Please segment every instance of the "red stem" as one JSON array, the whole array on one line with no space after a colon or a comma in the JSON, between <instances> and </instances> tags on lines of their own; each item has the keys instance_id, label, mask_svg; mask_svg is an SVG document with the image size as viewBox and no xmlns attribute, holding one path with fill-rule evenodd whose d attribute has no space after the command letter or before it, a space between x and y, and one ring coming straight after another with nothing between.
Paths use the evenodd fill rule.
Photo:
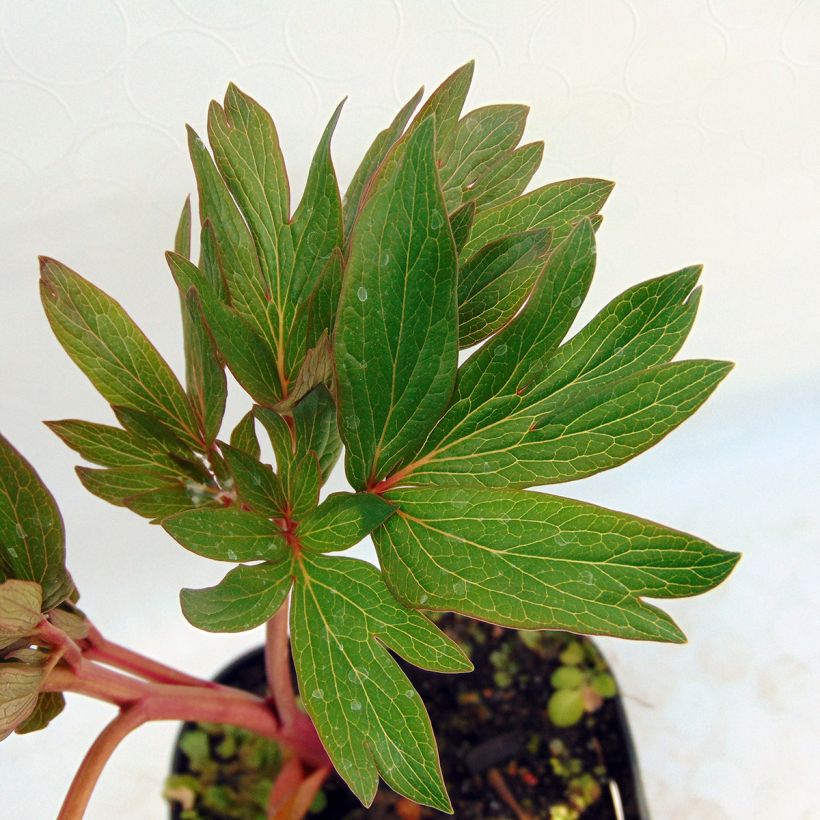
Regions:
<instances>
[{"instance_id":1,"label":"red stem","mask_svg":"<svg viewBox=\"0 0 820 820\"><path fill-rule=\"evenodd\" d=\"M300 713L293 686L290 667L290 651L288 633L288 600L286 599L280 608L266 624L265 667L270 693L280 719L284 727L291 727Z\"/></svg>"},{"instance_id":2,"label":"red stem","mask_svg":"<svg viewBox=\"0 0 820 820\"><path fill-rule=\"evenodd\" d=\"M219 684L192 676L149 658L104 638L94 626L89 624L89 631L83 653L87 659L100 662L124 671L130 672L148 680L160 683L211 688L221 688Z\"/></svg>"}]
</instances>

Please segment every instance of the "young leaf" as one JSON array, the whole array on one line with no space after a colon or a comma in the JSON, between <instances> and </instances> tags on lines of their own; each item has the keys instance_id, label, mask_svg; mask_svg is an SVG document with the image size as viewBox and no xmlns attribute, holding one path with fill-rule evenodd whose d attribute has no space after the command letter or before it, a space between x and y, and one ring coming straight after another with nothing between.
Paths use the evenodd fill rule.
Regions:
<instances>
[{"instance_id":1,"label":"young leaf","mask_svg":"<svg viewBox=\"0 0 820 820\"><path fill-rule=\"evenodd\" d=\"M346 471L351 484L359 490L386 476L418 448L438 415L445 408L454 383L457 359L456 264L453 241L437 179L433 149L432 120L427 120L412 132L405 147L403 159L394 175L381 183L368 200L353 231L335 331L335 352L342 433L347 449Z\"/></svg>"},{"instance_id":2,"label":"young leaf","mask_svg":"<svg viewBox=\"0 0 820 820\"><path fill-rule=\"evenodd\" d=\"M297 404L293 411L293 416L295 427L297 454L302 455L313 453L317 457L320 469L320 483L326 481L332 468L336 462L341 451L342 445L338 430L335 403L328 389L323 385L319 385Z\"/></svg>"},{"instance_id":3,"label":"young leaf","mask_svg":"<svg viewBox=\"0 0 820 820\"><path fill-rule=\"evenodd\" d=\"M579 220L596 215L606 201L614 184L604 180L582 178L548 184L515 199L478 211L468 240L461 253L462 258L466 258L493 240L512 234L528 230L550 228L553 233L553 244L557 245L569 234L572 228Z\"/></svg>"},{"instance_id":4,"label":"young leaf","mask_svg":"<svg viewBox=\"0 0 820 820\"><path fill-rule=\"evenodd\" d=\"M230 440L231 447L241 450L254 458L258 460L261 453L260 447L255 428L255 419L253 410L249 410L242 418L231 433Z\"/></svg>"},{"instance_id":5,"label":"young leaf","mask_svg":"<svg viewBox=\"0 0 820 820\"><path fill-rule=\"evenodd\" d=\"M488 170L492 168L499 155L506 151L514 149L520 140L523 133L529 108L521 105L492 105L476 109L466 114L456 125L451 138L439 153L441 183L448 211L453 211L464 203L466 194L477 184Z\"/></svg>"},{"instance_id":6,"label":"young leaf","mask_svg":"<svg viewBox=\"0 0 820 820\"><path fill-rule=\"evenodd\" d=\"M59 692L40 692L34 710L27 719L18 725L14 731L18 734L25 734L44 729L55 717L61 713L65 705L65 700L63 694Z\"/></svg>"},{"instance_id":7,"label":"young leaf","mask_svg":"<svg viewBox=\"0 0 820 820\"><path fill-rule=\"evenodd\" d=\"M183 333L185 341L186 379L187 393L204 435L206 445L211 445L219 432L224 414L227 397L227 384L223 366L219 358L213 339L205 325L199 301L195 292L191 291L183 295Z\"/></svg>"},{"instance_id":8,"label":"young leaf","mask_svg":"<svg viewBox=\"0 0 820 820\"><path fill-rule=\"evenodd\" d=\"M549 231L531 231L510 236L490 243L467 260L460 268L458 286L459 320L459 344L461 348L471 346L487 338L508 323L517 312L532 289L538 275L545 266L545 256L550 240Z\"/></svg>"},{"instance_id":9,"label":"young leaf","mask_svg":"<svg viewBox=\"0 0 820 820\"><path fill-rule=\"evenodd\" d=\"M170 253L165 255L178 286L187 292L194 287L203 315L220 351L237 380L254 399L266 404L273 404L281 398L281 377L269 345L256 329L237 312L222 301L200 271L187 260Z\"/></svg>"},{"instance_id":10,"label":"young leaf","mask_svg":"<svg viewBox=\"0 0 820 820\"><path fill-rule=\"evenodd\" d=\"M580 502L543 494L510 490L471 490L452 486L391 491L386 496L399 510L374 535L383 568L396 595L413 606L454 611L502 625L677 642L685 638L668 616L640 598L671 598L702 594L725 579L740 556L724 552L697 538L641 519Z\"/></svg>"},{"instance_id":11,"label":"young leaf","mask_svg":"<svg viewBox=\"0 0 820 820\"><path fill-rule=\"evenodd\" d=\"M63 522L55 501L32 466L4 437L0 434L0 577L35 582L41 586L44 610L52 609L73 593L73 584L65 568L65 539Z\"/></svg>"},{"instance_id":12,"label":"young leaf","mask_svg":"<svg viewBox=\"0 0 820 820\"><path fill-rule=\"evenodd\" d=\"M250 566L241 565L230 571L220 583L213 587L198 589L181 589L180 600L183 613L187 620L196 627L211 632L237 632L251 629L267 621L283 604L291 585L291 561L285 560L276 563L263 563Z\"/></svg>"},{"instance_id":13,"label":"young leaf","mask_svg":"<svg viewBox=\"0 0 820 820\"><path fill-rule=\"evenodd\" d=\"M476 209L475 203L469 202L459 208L450 215L450 226L454 241L456 252L459 253L466 242L473 222L475 217Z\"/></svg>"},{"instance_id":14,"label":"young leaf","mask_svg":"<svg viewBox=\"0 0 820 820\"><path fill-rule=\"evenodd\" d=\"M42 605L42 590L39 584L31 581L23 581L15 579L9 579L0 584L0 650L4 649L21 638L28 636L36 628L42 617L41 611Z\"/></svg>"},{"instance_id":15,"label":"young leaf","mask_svg":"<svg viewBox=\"0 0 820 820\"><path fill-rule=\"evenodd\" d=\"M527 186L541 163L544 147L543 142L535 142L502 153L475 184L463 192L463 198L466 203L472 203L478 208L485 209L520 196Z\"/></svg>"},{"instance_id":16,"label":"young leaf","mask_svg":"<svg viewBox=\"0 0 820 820\"><path fill-rule=\"evenodd\" d=\"M185 200L179 219L174 240L174 249L175 253L188 259L191 257L191 201L189 195Z\"/></svg>"},{"instance_id":17,"label":"young leaf","mask_svg":"<svg viewBox=\"0 0 820 820\"><path fill-rule=\"evenodd\" d=\"M151 492L185 486L194 483L179 474L157 468L135 467L119 467L104 469L93 469L81 466L74 468L82 484L88 491L109 503L119 506L128 506L127 500L142 493ZM190 506L194 505L193 497L197 493L192 489L190 501Z\"/></svg>"},{"instance_id":18,"label":"young leaf","mask_svg":"<svg viewBox=\"0 0 820 820\"><path fill-rule=\"evenodd\" d=\"M132 433L113 426L77 420L44 422L68 446L86 460L104 467L158 467L167 471L174 471L173 462L149 440L139 438Z\"/></svg>"},{"instance_id":19,"label":"young leaf","mask_svg":"<svg viewBox=\"0 0 820 820\"><path fill-rule=\"evenodd\" d=\"M368 184L389 151L402 134L409 120L419 103L423 94L423 88L420 88L412 98L402 107L389 126L379 133L369 148L353 176L344 197L343 205L345 224L345 236L349 236L351 229L360 209Z\"/></svg>"},{"instance_id":20,"label":"young leaf","mask_svg":"<svg viewBox=\"0 0 820 820\"><path fill-rule=\"evenodd\" d=\"M320 552L343 551L355 545L382 523L393 513L393 507L380 497L369 493L352 493L341 492L332 494L310 514L301 520L298 531L298 538L304 548Z\"/></svg>"},{"instance_id":21,"label":"young leaf","mask_svg":"<svg viewBox=\"0 0 820 820\"><path fill-rule=\"evenodd\" d=\"M4 740L20 725L27 721L36 708L40 689L45 677L43 666L17 661L7 661L0 664L0 741Z\"/></svg>"},{"instance_id":22,"label":"young leaf","mask_svg":"<svg viewBox=\"0 0 820 820\"><path fill-rule=\"evenodd\" d=\"M190 444L197 445L199 441L196 422L184 391L168 365L119 304L76 273L55 260L41 257L41 296L48 319L56 336L66 351L99 391L111 404L129 406L153 416L170 428Z\"/></svg>"},{"instance_id":23,"label":"young leaf","mask_svg":"<svg viewBox=\"0 0 820 820\"><path fill-rule=\"evenodd\" d=\"M268 518L234 508L192 510L180 513L163 520L161 525L182 546L202 556L218 560L239 562L259 560L280 561L289 554L290 550L280 529Z\"/></svg>"},{"instance_id":24,"label":"young leaf","mask_svg":"<svg viewBox=\"0 0 820 820\"><path fill-rule=\"evenodd\" d=\"M446 145L455 128L464 105L472 80L474 72L474 61L472 60L457 69L433 92L414 118L410 131L419 128L427 119L435 121L435 144L440 147Z\"/></svg>"},{"instance_id":25,"label":"young leaf","mask_svg":"<svg viewBox=\"0 0 820 820\"><path fill-rule=\"evenodd\" d=\"M236 484L237 491L242 502L249 504L256 513L272 517L283 517L287 509L287 499L280 480L269 465L260 463L257 457L252 457L244 451L223 444L221 449Z\"/></svg>"},{"instance_id":26,"label":"young leaf","mask_svg":"<svg viewBox=\"0 0 820 820\"><path fill-rule=\"evenodd\" d=\"M388 648L412 663L435 671L467 671L472 667L455 644L421 615L400 606L386 589L380 573L369 564L353 559L303 553L294 571L294 590L290 616L292 649L303 702L338 773L365 805L370 805L377 789L379 773L390 787L413 800L446 811L451 810L440 772L433 733L421 700L388 652Z\"/></svg>"}]
</instances>

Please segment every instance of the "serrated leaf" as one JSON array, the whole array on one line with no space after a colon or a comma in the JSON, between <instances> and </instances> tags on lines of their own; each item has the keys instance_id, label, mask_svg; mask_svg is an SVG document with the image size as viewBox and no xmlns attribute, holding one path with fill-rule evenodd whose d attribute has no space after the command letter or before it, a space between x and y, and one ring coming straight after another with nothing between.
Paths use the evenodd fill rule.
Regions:
<instances>
[{"instance_id":1,"label":"serrated leaf","mask_svg":"<svg viewBox=\"0 0 820 820\"><path fill-rule=\"evenodd\" d=\"M452 134L439 153L441 183L448 211L453 211L465 202L465 194L478 184L482 178L494 165L499 155L516 147L523 133L529 108L522 105L492 105L476 109L466 114L455 126Z\"/></svg>"},{"instance_id":2,"label":"serrated leaf","mask_svg":"<svg viewBox=\"0 0 820 820\"><path fill-rule=\"evenodd\" d=\"M4 649L21 638L28 636L37 626L41 619L42 597L42 589L39 583L11 578L0 584L0 650Z\"/></svg>"},{"instance_id":3,"label":"serrated leaf","mask_svg":"<svg viewBox=\"0 0 820 820\"><path fill-rule=\"evenodd\" d=\"M386 476L416 450L447 402L454 382L457 356L456 285L457 270L453 242L437 179L433 150L432 120L425 120L408 139L402 161L395 174L375 190L364 207L352 235L335 332L335 351L342 434L347 449L346 472L353 487L360 490Z\"/></svg>"},{"instance_id":4,"label":"serrated leaf","mask_svg":"<svg viewBox=\"0 0 820 820\"><path fill-rule=\"evenodd\" d=\"M513 318L532 289L538 276L545 264L545 256L551 240L548 231L530 231L491 242L464 262L459 271L458 293L459 313L459 344L462 348L471 346L487 338L503 327Z\"/></svg>"},{"instance_id":5,"label":"serrated leaf","mask_svg":"<svg viewBox=\"0 0 820 820\"><path fill-rule=\"evenodd\" d=\"M463 198L466 203L472 203L478 208L485 209L520 196L527 186L541 163L544 147L543 142L535 142L502 153L475 184L463 193Z\"/></svg>"},{"instance_id":6,"label":"serrated leaf","mask_svg":"<svg viewBox=\"0 0 820 820\"><path fill-rule=\"evenodd\" d=\"M345 236L348 236L362 204L368 184L389 151L402 134L409 120L419 103L423 94L423 88L420 88L412 98L402 107L389 126L379 133L370 146L352 178L343 200L345 220Z\"/></svg>"},{"instance_id":7,"label":"serrated leaf","mask_svg":"<svg viewBox=\"0 0 820 820\"><path fill-rule=\"evenodd\" d=\"M268 518L254 513L233 508L188 510L163 520L162 527L182 546L199 555L217 560L242 562L255 560L280 561L289 554L290 550L280 529Z\"/></svg>"},{"instance_id":8,"label":"serrated leaf","mask_svg":"<svg viewBox=\"0 0 820 820\"><path fill-rule=\"evenodd\" d=\"M45 729L52 720L64 710L66 700L61 692L41 692L38 696L34 710L27 719L17 726L15 730L17 734L25 734Z\"/></svg>"},{"instance_id":9,"label":"serrated leaf","mask_svg":"<svg viewBox=\"0 0 820 820\"><path fill-rule=\"evenodd\" d=\"M581 178L548 184L512 200L478 211L471 230L469 238L461 253L462 258L466 258L493 240L515 233L535 229L551 229L553 233L553 244L557 245L567 237L575 224L585 217L590 217L598 213L611 192L613 184L604 180Z\"/></svg>"},{"instance_id":10,"label":"serrated leaf","mask_svg":"<svg viewBox=\"0 0 820 820\"><path fill-rule=\"evenodd\" d=\"M69 596L75 588L65 568L65 538L63 522L56 502L32 466L4 437L0 434L0 577L36 582L42 587L43 606L46 610L55 607Z\"/></svg>"},{"instance_id":11,"label":"serrated leaf","mask_svg":"<svg viewBox=\"0 0 820 820\"><path fill-rule=\"evenodd\" d=\"M250 566L241 565L230 571L220 583L210 588L180 590L180 598L183 614L192 625L209 632L238 632L253 628L267 621L283 605L291 585L291 562L286 560L278 563L263 563Z\"/></svg>"},{"instance_id":12,"label":"serrated leaf","mask_svg":"<svg viewBox=\"0 0 820 820\"><path fill-rule=\"evenodd\" d=\"M173 462L158 450L153 442L140 438L125 430L113 426L78 420L63 420L44 423L68 446L86 460L104 467L157 467L169 471L174 471Z\"/></svg>"},{"instance_id":13,"label":"serrated leaf","mask_svg":"<svg viewBox=\"0 0 820 820\"><path fill-rule=\"evenodd\" d=\"M239 498L250 506L253 511L269 517L284 517L287 512L287 499L280 480L271 467L239 449L222 445L222 453L234 479Z\"/></svg>"},{"instance_id":14,"label":"serrated leaf","mask_svg":"<svg viewBox=\"0 0 820 820\"><path fill-rule=\"evenodd\" d=\"M200 442L196 422L184 391L171 369L121 306L99 289L56 260L41 258L41 296L48 319L56 336L66 351L109 403L135 408L159 419L187 442L195 446Z\"/></svg>"},{"instance_id":15,"label":"serrated leaf","mask_svg":"<svg viewBox=\"0 0 820 820\"><path fill-rule=\"evenodd\" d=\"M332 494L310 514L301 520L298 531L298 539L304 548L319 552L343 551L355 545L382 523L393 513L393 507L380 497L369 493L355 493L340 492Z\"/></svg>"},{"instance_id":16,"label":"serrated leaf","mask_svg":"<svg viewBox=\"0 0 820 820\"><path fill-rule=\"evenodd\" d=\"M242 418L231 433L230 440L230 445L234 448L239 449L258 460L261 453L260 447L255 428L255 418L253 410L249 410Z\"/></svg>"},{"instance_id":17,"label":"serrated leaf","mask_svg":"<svg viewBox=\"0 0 820 820\"><path fill-rule=\"evenodd\" d=\"M432 731L421 700L388 652L388 648L412 663L439 671L467 671L472 667L456 645L423 616L399 606L384 585L380 572L370 565L357 560L303 553L295 568L291 620L292 651L303 702L338 773L367 806L373 801L380 775L390 787L413 800L446 811L451 811L441 775Z\"/></svg>"},{"instance_id":18,"label":"serrated leaf","mask_svg":"<svg viewBox=\"0 0 820 820\"><path fill-rule=\"evenodd\" d=\"M537 493L509 490L471 490L453 486L390 491L386 497L399 509L374 535L382 567L396 595L413 606L454 611L502 625L675 642L685 639L668 615L645 603L641 598L676 598L704 593L726 578L740 556L719 550L704 541L654 523L578 501Z\"/></svg>"},{"instance_id":19,"label":"serrated leaf","mask_svg":"<svg viewBox=\"0 0 820 820\"><path fill-rule=\"evenodd\" d=\"M6 661L0 664L0 741L2 741L29 718L36 708L39 690L44 680L44 672L42 666L23 662Z\"/></svg>"}]
</instances>

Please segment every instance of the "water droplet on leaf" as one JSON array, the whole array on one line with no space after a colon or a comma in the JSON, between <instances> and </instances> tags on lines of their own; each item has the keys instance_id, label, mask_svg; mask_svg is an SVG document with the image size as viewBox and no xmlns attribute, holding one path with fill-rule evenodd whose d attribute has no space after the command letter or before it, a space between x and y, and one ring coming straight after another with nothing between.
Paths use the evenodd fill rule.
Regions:
<instances>
[{"instance_id":1,"label":"water droplet on leaf","mask_svg":"<svg viewBox=\"0 0 820 820\"><path fill-rule=\"evenodd\" d=\"M229 549L226 553L227 557L231 560L236 560L236 555L235 551Z\"/></svg>"},{"instance_id":2,"label":"water droplet on leaf","mask_svg":"<svg viewBox=\"0 0 820 820\"><path fill-rule=\"evenodd\" d=\"M16 531L17 535L21 538L25 538L26 534L25 531L20 523L16 523Z\"/></svg>"},{"instance_id":3,"label":"water droplet on leaf","mask_svg":"<svg viewBox=\"0 0 820 820\"><path fill-rule=\"evenodd\" d=\"M576 297L571 301L571 305L574 309L575 308L579 307L581 304L581 299L580 297Z\"/></svg>"},{"instance_id":4,"label":"water droplet on leaf","mask_svg":"<svg viewBox=\"0 0 820 820\"><path fill-rule=\"evenodd\" d=\"M362 302L366 301L368 297L368 293L366 289L362 286L357 289L357 295L358 299Z\"/></svg>"},{"instance_id":5,"label":"water droplet on leaf","mask_svg":"<svg viewBox=\"0 0 820 820\"><path fill-rule=\"evenodd\" d=\"M430 226L434 231L441 227L442 223L442 217L438 211L434 211L431 215L430 220Z\"/></svg>"},{"instance_id":6,"label":"water droplet on leaf","mask_svg":"<svg viewBox=\"0 0 820 820\"><path fill-rule=\"evenodd\" d=\"M350 703L350 707L351 711L359 711L362 709L362 705L360 701L354 698Z\"/></svg>"},{"instance_id":7,"label":"water droplet on leaf","mask_svg":"<svg viewBox=\"0 0 820 820\"><path fill-rule=\"evenodd\" d=\"M320 689L315 689L312 693L311 697L316 700L322 700L323 698L323 691Z\"/></svg>"}]
</instances>

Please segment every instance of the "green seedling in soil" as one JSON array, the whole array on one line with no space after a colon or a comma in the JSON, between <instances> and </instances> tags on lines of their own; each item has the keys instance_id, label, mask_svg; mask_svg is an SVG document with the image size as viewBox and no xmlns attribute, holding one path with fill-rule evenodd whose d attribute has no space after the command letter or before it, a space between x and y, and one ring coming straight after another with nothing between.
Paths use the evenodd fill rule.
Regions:
<instances>
[{"instance_id":1,"label":"green seedling in soil","mask_svg":"<svg viewBox=\"0 0 820 820\"><path fill-rule=\"evenodd\" d=\"M333 112L319 140L299 203L293 201L276 128L265 108L234 85L209 109L206 139L188 129L198 195L198 223L187 200L167 260L181 304L185 378L181 381L119 303L59 260L42 256L40 290L47 318L60 344L110 405L115 423L56 420L49 427L87 463L76 471L90 493L161 526L185 549L230 567L220 584L180 592L181 611L192 625L209 632L237 632L265 624L270 698L259 698L197 679L109 641L75 605L79 595L66 567L63 523L56 504L30 464L3 438L0 446L0 736L42 728L60 712L66 690L109 701L119 712L92 746L68 792L60 818L81 818L107 759L126 734L151 720L211 721L253 730L281 745L289 757L273 783L266 811L270 817L302 817L332 768L368 806L382 781L409 801L451 811L425 706L390 653L429 670L456 674L472 668L467 656L424 613L453 612L508 627L681 643L685 634L652 600L698 595L724 581L739 558L703 540L646 520L531 488L581 479L625 463L660 441L696 411L732 368L726 361L676 358L691 328L699 300L697 265L637 284L615 298L575 334L570 336L596 266L596 232L613 183L586 177L529 188L544 146L520 145L528 108L494 104L463 113L474 65L459 68L425 100L417 93L369 146L343 197L330 147L342 106ZM232 429L224 429L228 368L245 393L247 412ZM343 554L370 534L377 548L378 567ZM335 463L342 457L349 490L322 492ZM259 434L269 437L275 463L262 458ZM290 682L290 652L303 698L299 704ZM607 687L591 679L580 688L606 698Z\"/></svg>"},{"instance_id":2,"label":"green seedling in soil","mask_svg":"<svg viewBox=\"0 0 820 820\"><path fill-rule=\"evenodd\" d=\"M616 683L600 656L593 653L592 647L586 648L579 641L572 641L560 655L561 664L551 676L551 684L555 690L550 696L547 706L547 712L552 723L560 728L574 725L586 714L594 712L601 707L605 698L614 697L617 693Z\"/></svg>"}]
</instances>

